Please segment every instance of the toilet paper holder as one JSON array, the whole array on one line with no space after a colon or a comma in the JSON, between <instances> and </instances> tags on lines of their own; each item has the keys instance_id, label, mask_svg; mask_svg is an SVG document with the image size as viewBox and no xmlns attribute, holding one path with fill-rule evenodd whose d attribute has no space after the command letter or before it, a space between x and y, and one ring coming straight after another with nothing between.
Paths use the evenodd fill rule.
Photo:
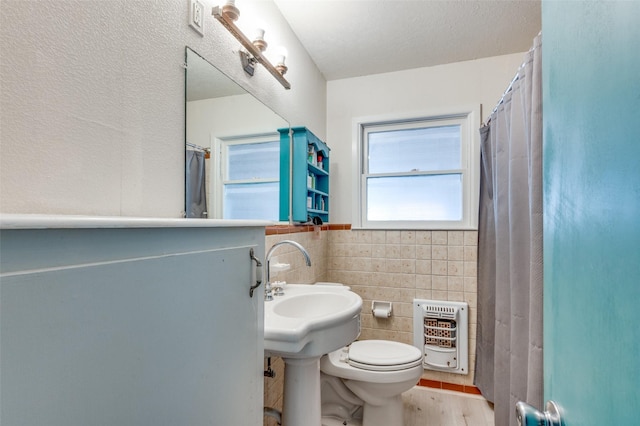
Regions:
<instances>
[{"instance_id":1,"label":"toilet paper holder","mask_svg":"<svg viewBox=\"0 0 640 426\"><path fill-rule=\"evenodd\" d=\"M387 318L391 317L392 313L392 302L386 301L377 301L372 301L371 311L373 316L377 318Z\"/></svg>"}]
</instances>

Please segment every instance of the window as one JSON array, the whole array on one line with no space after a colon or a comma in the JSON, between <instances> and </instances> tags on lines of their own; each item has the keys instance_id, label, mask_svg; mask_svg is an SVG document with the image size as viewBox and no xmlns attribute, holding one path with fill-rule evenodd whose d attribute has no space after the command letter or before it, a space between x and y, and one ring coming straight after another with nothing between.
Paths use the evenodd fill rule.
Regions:
<instances>
[{"instance_id":1,"label":"window","mask_svg":"<svg viewBox=\"0 0 640 426\"><path fill-rule=\"evenodd\" d=\"M359 198L354 208L359 227L386 229L472 229L477 227L477 215L479 184L479 148L476 142L479 125L474 118L480 115L472 111L458 114L377 120L357 120L358 146L358 175L356 185Z\"/></svg>"},{"instance_id":2,"label":"window","mask_svg":"<svg viewBox=\"0 0 640 426\"><path fill-rule=\"evenodd\" d=\"M256 219L277 221L279 217L279 164L280 149L279 134L261 136L250 136L217 141L219 156L219 173L215 191L219 211L223 219Z\"/></svg>"}]
</instances>

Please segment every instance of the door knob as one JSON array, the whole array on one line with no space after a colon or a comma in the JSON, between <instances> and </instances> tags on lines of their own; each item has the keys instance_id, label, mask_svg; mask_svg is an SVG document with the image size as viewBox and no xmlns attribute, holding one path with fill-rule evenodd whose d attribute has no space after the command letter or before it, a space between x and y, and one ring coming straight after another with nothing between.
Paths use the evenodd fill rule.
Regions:
<instances>
[{"instance_id":1,"label":"door knob","mask_svg":"<svg viewBox=\"0 0 640 426\"><path fill-rule=\"evenodd\" d=\"M564 423L561 417L558 405L553 401L547 401L546 405L546 409L543 413L525 402L520 401L516 403L516 416L519 426L564 426Z\"/></svg>"}]
</instances>

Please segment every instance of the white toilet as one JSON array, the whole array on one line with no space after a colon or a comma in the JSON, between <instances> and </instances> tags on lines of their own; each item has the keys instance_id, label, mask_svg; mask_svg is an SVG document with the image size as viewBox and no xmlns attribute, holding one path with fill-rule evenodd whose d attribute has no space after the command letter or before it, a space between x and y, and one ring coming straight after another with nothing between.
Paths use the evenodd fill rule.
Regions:
<instances>
[{"instance_id":1,"label":"white toilet","mask_svg":"<svg viewBox=\"0 0 640 426\"><path fill-rule=\"evenodd\" d=\"M376 426L403 426L403 406L401 394L416 385L423 373L422 354L418 348L399 342L380 340L365 340L354 342L348 346L323 356L320 361L321 377L322 426L347 425Z\"/></svg>"}]
</instances>

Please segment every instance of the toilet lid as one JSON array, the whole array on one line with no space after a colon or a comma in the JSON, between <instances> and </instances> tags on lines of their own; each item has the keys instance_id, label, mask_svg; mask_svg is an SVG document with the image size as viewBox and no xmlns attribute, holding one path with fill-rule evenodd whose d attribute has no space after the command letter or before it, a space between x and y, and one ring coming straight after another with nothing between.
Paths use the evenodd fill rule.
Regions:
<instances>
[{"instance_id":1,"label":"toilet lid","mask_svg":"<svg viewBox=\"0 0 640 426\"><path fill-rule=\"evenodd\" d=\"M355 367L369 370L380 371L390 371L410 368L421 364L422 360L422 355L421 351L413 346L398 342L381 340L364 340L353 342L349 347L349 364Z\"/></svg>"}]
</instances>

